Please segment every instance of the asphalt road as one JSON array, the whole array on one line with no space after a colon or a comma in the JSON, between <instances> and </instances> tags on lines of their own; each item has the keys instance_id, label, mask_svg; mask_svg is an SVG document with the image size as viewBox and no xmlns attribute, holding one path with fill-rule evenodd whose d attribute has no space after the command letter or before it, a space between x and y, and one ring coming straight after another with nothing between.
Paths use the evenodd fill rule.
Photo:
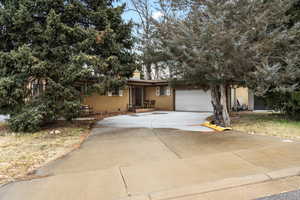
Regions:
<instances>
[{"instance_id":1,"label":"asphalt road","mask_svg":"<svg viewBox=\"0 0 300 200\"><path fill-rule=\"evenodd\" d=\"M300 200L300 190L295 190L297 191L293 191L279 194L270 196L257 199L258 200Z\"/></svg>"}]
</instances>

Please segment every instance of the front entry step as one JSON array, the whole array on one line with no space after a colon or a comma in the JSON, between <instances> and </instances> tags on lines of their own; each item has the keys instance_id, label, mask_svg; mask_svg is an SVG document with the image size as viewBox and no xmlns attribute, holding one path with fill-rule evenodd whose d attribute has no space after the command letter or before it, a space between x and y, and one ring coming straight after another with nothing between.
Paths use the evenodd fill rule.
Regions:
<instances>
[{"instance_id":1,"label":"front entry step","mask_svg":"<svg viewBox=\"0 0 300 200\"><path fill-rule=\"evenodd\" d=\"M138 113L148 112L152 112L156 110L153 108L138 108L140 109L135 109L135 112Z\"/></svg>"}]
</instances>

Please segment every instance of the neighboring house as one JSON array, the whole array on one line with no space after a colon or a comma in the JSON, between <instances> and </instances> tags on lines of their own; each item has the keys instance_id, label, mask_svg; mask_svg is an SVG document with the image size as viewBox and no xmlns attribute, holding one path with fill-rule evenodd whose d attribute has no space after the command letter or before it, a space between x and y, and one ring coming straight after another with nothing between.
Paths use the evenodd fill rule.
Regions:
<instances>
[{"instance_id":1,"label":"neighboring house","mask_svg":"<svg viewBox=\"0 0 300 200\"><path fill-rule=\"evenodd\" d=\"M242 105L246 106L250 111L269 110L268 109L265 99L262 97L256 96L253 91L249 89L246 87L240 87L236 88L232 88L231 96L231 104L233 108L234 106L238 102L242 107ZM236 98L236 103L235 102L235 100L234 99ZM235 96L237 97L234 98L234 97Z\"/></svg>"},{"instance_id":2,"label":"neighboring house","mask_svg":"<svg viewBox=\"0 0 300 200\"><path fill-rule=\"evenodd\" d=\"M139 72L135 72L133 78L128 80L125 89L110 91L105 95L94 94L85 98L84 99L83 104L91 106L94 112L106 112L133 111L150 107L158 110L177 111L193 111L212 112L213 110L211 103L211 97L209 92L196 87L190 88L174 88L170 87L168 81L162 80L141 80Z\"/></svg>"},{"instance_id":3,"label":"neighboring house","mask_svg":"<svg viewBox=\"0 0 300 200\"><path fill-rule=\"evenodd\" d=\"M270 110L270 109L267 105L266 99L265 98L260 96L256 96L253 91L249 90L249 110L255 111L259 111Z\"/></svg>"}]
</instances>

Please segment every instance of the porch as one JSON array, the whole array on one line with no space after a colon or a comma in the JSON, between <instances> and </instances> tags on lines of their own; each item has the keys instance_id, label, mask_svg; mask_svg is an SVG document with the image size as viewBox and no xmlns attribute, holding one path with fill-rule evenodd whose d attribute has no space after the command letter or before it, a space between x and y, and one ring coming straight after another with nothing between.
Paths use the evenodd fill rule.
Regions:
<instances>
[{"instance_id":1,"label":"porch","mask_svg":"<svg viewBox=\"0 0 300 200\"><path fill-rule=\"evenodd\" d=\"M170 105L170 94L167 94L167 89L170 90L168 86L168 82L166 81L144 80L129 80L128 83L129 98L128 111L135 112L142 112L153 111L157 109L171 110L172 105L172 101Z\"/></svg>"}]
</instances>

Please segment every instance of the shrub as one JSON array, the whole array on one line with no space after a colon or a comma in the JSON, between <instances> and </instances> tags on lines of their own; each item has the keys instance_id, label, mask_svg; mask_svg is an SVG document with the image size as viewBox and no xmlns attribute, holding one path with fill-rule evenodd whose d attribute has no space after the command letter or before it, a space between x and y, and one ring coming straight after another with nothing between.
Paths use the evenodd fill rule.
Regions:
<instances>
[{"instance_id":1,"label":"shrub","mask_svg":"<svg viewBox=\"0 0 300 200\"><path fill-rule=\"evenodd\" d=\"M9 120L8 119L9 125L11 130L17 132L33 132L37 131L44 125L52 122L56 120L61 116L67 120L71 120L76 117L80 115L80 101L74 100L76 101L69 101L65 100L61 105L55 105L50 101L46 100L42 98L36 98L31 101L28 105L17 113L11 116Z\"/></svg>"},{"instance_id":2,"label":"shrub","mask_svg":"<svg viewBox=\"0 0 300 200\"><path fill-rule=\"evenodd\" d=\"M300 91L296 91L298 92L288 93L278 93L280 92L273 93L269 93L266 98L268 106L272 109L277 110L275 111L280 111L285 114L292 118L296 119L300 119Z\"/></svg>"},{"instance_id":3,"label":"shrub","mask_svg":"<svg viewBox=\"0 0 300 200\"><path fill-rule=\"evenodd\" d=\"M25 108L27 109L23 109L23 111L15 115L11 116L9 120L8 119L10 129L13 131L18 132L34 132L40 129L40 128L43 124L44 117L42 112L41 112L35 108Z\"/></svg>"},{"instance_id":4,"label":"shrub","mask_svg":"<svg viewBox=\"0 0 300 200\"><path fill-rule=\"evenodd\" d=\"M62 109L63 113L62 111L61 116L65 118L65 119L69 121L73 119L74 118L78 117L80 114L80 101L68 101L70 102L66 102L62 105L64 105Z\"/></svg>"}]
</instances>

